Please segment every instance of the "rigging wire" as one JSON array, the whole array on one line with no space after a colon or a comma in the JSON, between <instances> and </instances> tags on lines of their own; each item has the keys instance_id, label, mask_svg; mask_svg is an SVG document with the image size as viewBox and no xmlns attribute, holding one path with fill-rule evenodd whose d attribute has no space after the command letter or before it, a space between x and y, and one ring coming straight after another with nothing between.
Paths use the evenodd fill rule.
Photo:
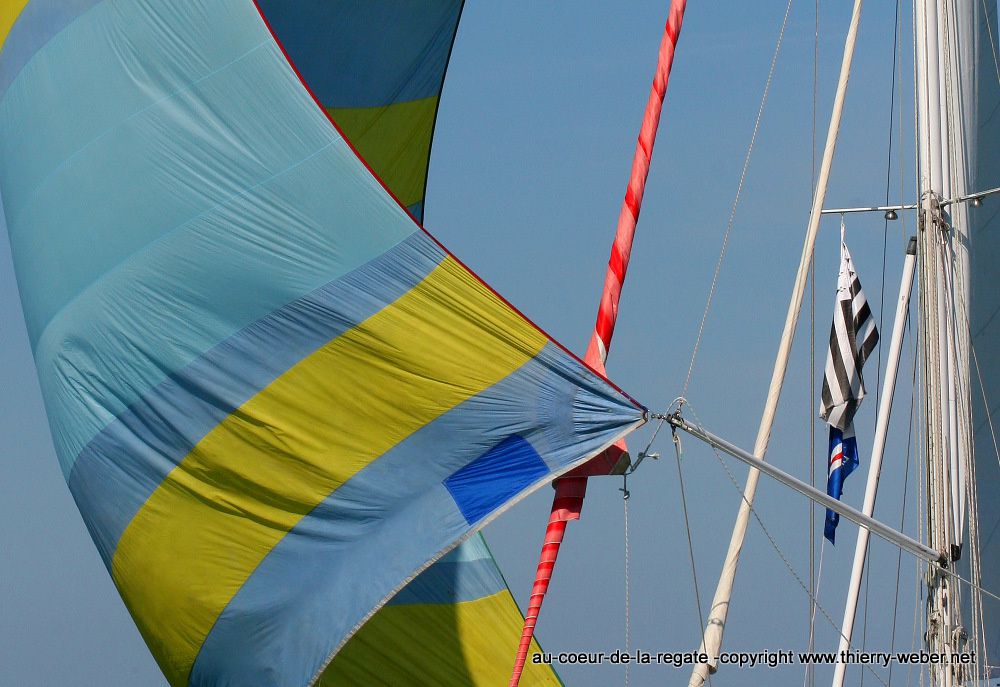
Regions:
<instances>
[{"instance_id":1,"label":"rigging wire","mask_svg":"<svg viewBox=\"0 0 1000 687\"><path fill-rule=\"evenodd\" d=\"M751 512L767 538L790 574L803 590L808 594L808 588L805 584L765 525L754 507L748 503ZM949 569L938 566L937 571L943 576L948 577L977 591L995 600L1000 601L1000 595L993 592ZM817 607L829 623L848 643L851 648L856 648L840 630L827 610L814 598ZM711 446L713 452L725 470L735 488L742 490L738 482L729 467L715 447ZM869 666L864 666L884 685L888 686L886 682ZM696 423L701 424L692 407L688 404Z\"/></svg>"},{"instance_id":2,"label":"rigging wire","mask_svg":"<svg viewBox=\"0 0 1000 687\"><path fill-rule=\"evenodd\" d=\"M989 429L995 453L1000 465L1000 450L998 446L985 388L975 348L970 339L970 348L982 396ZM981 562L978 555L979 549L979 542L978 519L970 517L970 539L972 539L973 559L974 567L970 565L970 569L974 580L981 583ZM979 635L977 645L981 645L983 657L988 661L987 642L984 608L980 596L978 604L978 622L975 628ZM971 499L970 512L978 513L978 494L975 475L973 472L969 480L971 487L975 492L975 497ZM988 671L988 666L985 662L983 666L984 673ZM975 530L973 533L973 523L975 523ZM976 463L972 461L973 469ZM976 510L972 510L974 506Z\"/></svg>"},{"instance_id":3,"label":"rigging wire","mask_svg":"<svg viewBox=\"0 0 1000 687\"><path fill-rule=\"evenodd\" d=\"M824 537L821 541L818 570L816 574L815 586L811 588L809 601L810 609L810 614L808 651L813 652L815 645L815 623L817 604L815 600L818 596L821 585L825 546L826 539ZM811 681L814 685L815 679L815 672L812 664L808 664L806 668L806 673L804 679L804 686Z\"/></svg>"},{"instance_id":4,"label":"rigging wire","mask_svg":"<svg viewBox=\"0 0 1000 687\"><path fill-rule=\"evenodd\" d=\"M896 108L896 64L898 60L899 44L899 0L896 0L895 14L893 18L892 53L892 65L889 89L889 140L886 152L885 169L885 204L889 205L889 195L892 182L892 170L893 118ZM885 319L885 273L886 257L889 240L889 219L887 215L883 220L882 235L882 269L879 287L879 329L884 331ZM861 649L866 649L868 642L868 605L871 589L871 560L872 554L871 545L865 548L865 568L869 572L865 576L865 601L861 624ZM875 408L879 407L882 393L882 347L879 345L875 370ZM865 685L865 674L861 672L861 687Z\"/></svg>"},{"instance_id":5,"label":"rigging wire","mask_svg":"<svg viewBox=\"0 0 1000 687\"><path fill-rule=\"evenodd\" d=\"M975 468L967 453L965 457L968 462L965 466L967 474L966 493L968 498L969 520L969 568L972 579L969 583L978 594L971 594L973 645L978 645L980 641L985 642L985 627L980 630L983 593L994 596L980 587L978 539L978 524L973 514L978 513L978 494L975 483ZM978 371L978 360L972 345L972 336L969 313L962 289L956 287L954 282L965 276L947 243L942 241L940 246L944 263L952 262L955 273L951 281L947 269L943 270L945 292L950 298L948 308L954 322L963 321L967 323L961 332L956 325L952 328L950 344L951 362L956 370L960 370L958 355L963 336L968 337L967 342ZM956 403L960 399L968 403L959 409L966 419L961 428L963 438L971 440L971 428L969 424L971 416L971 381L964 378L959 371L957 382ZM960 600L962 587L955 589L955 596ZM985 398L985 387L980 376L979 382ZM975 623L978 617L980 624Z\"/></svg>"},{"instance_id":6,"label":"rigging wire","mask_svg":"<svg viewBox=\"0 0 1000 687\"><path fill-rule=\"evenodd\" d=\"M867 548L865 558L865 568L870 572L865 577L865 593L862 628L862 651L866 651L867 641L867 631L868 611L869 595L871 575L871 554L872 548L870 544ZM860 687L864 686L865 673L862 671L860 679Z\"/></svg>"},{"instance_id":7,"label":"rigging wire","mask_svg":"<svg viewBox=\"0 0 1000 687\"><path fill-rule=\"evenodd\" d=\"M986 26L989 33L989 40L992 52L998 82L1000 82L1000 60L997 55L996 42L993 35L991 23L988 18L989 16L989 11L985 0L981 0L984 16L987 17L987 21L980 22Z\"/></svg>"},{"instance_id":8,"label":"rigging wire","mask_svg":"<svg viewBox=\"0 0 1000 687\"><path fill-rule=\"evenodd\" d=\"M894 117L896 106L896 77L899 47L900 1L896 0L894 14L894 29L892 49L892 61L890 91L890 108L888 124L888 139L886 161L885 205L889 206L890 198L893 145L894 141L893 132ZM880 287L880 297L879 330L884 332L886 266L889 220L887 215L884 219ZM865 552L865 568L868 572L865 577L864 607L862 625L862 650L867 646L867 627L870 591L872 547L868 546ZM877 356L875 400L876 408L880 407L882 359L882 346L878 346ZM860 685L864 686L864 673L862 672Z\"/></svg>"},{"instance_id":9,"label":"rigging wire","mask_svg":"<svg viewBox=\"0 0 1000 687\"><path fill-rule=\"evenodd\" d=\"M953 232L941 241L941 259L944 276L946 317L950 317L951 330L948 334L949 364L956 372L951 382L955 387L950 402L957 426L951 429L953 443L965 449L951 459L957 463L952 466L952 484L966 472L965 492L957 491L962 485L952 486L953 511L957 517L954 523L956 538L961 539L962 523L966 511L961 509L962 496L966 498L969 517L969 568L973 586L979 593L971 593L972 645L976 647L981 639L985 642L985 628L980 632L982 601L982 590L977 588L980 581L978 541L978 493L975 483L975 467L972 460L971 383L965 376L967 365L960 365L958 361L968 359L968 350L971 345L971 332L968 326L968 312L965 307L963 286L968 284L963 262L954 251L955 227L949 227ZM957 186L964 181L964 168L958 165L959 143L952 134L948 139L947 150L950 164L957 178L953 183ZM946 93L957 91L957 100L962 101L963 91L954 88L951 60L946 60L944 64ZM953 46L948 24L950 18L949 5L944 5L942 13L947 54L952 57ZM949 130L955 130L955 99L949 99L946 111ZM956 214L968 231L968 216L965 206L958 208ZM956 608L961 599L962 587L953 590L956 601L950 608ZM957 322L963 314L966 327L959 329ZM996 67L996 57L994 48L994 63Z\"/></svg>"},{"instance_id":10,"label":"rigging wire","mask_svg":"<svg viewBox=\"0 0 1000 687\"><path fill-rule=\"evenodd\" d=\"M963 577L959 574L947 568L939 568L941 574L947 577L949 577L960 583L964 584L980 593L989 597L996 601L1000 601L1000 595L997 594L974 582Z\"/></svg>"},{"instance_id":11,"label":"rigging wire","mask_svg":"<svg viewBox=\"0 0 1000 687\"><path fill-rule=\"evenodd\" d=\"M885 205L889 206L892 164L893 142L893 117L895 113L896 99L896 70L899 39L899 0L896 0L895 7L892 73L890 89L890 104L886 166L886 178ZM884 223L882 250L882 262L880 288L880 299L879 330L883 330L884 326L885 300L885 281L887 250L887 241L889 220L886 216ZM876 373L876 408L879 404L881 387L881 378L882 346L878 347Z\"/></svg>"},{"instance_id":12,"label":"rigging wire","mask_svg":"<svg viewBox=\"0 0 1000 687\"><path fill-rule=\"evenodd\" d=\"M977 645L982 642L985 657L986 636L984 621L982 615L982 594L1000 600L999 596L981 586L978 550L978 526L971 514L969 519L970 533L970 574L973 580L967 580L956 574L944 571L946 575L954 578L970 586L979 595L973 595L973 624L978 619L978 625L973 628L974 633L973 644ZM947 270L945 273L945 287L952 297L951 308L956 311L956 319L965 322L964 332L952 331L955 340L953 348L957 348L959 337L963 334L968 336L968 345L983 397L984 407L989 408L985 385L982 378L975 347L972 343L972 334L967 304L960 290L956 290L953 283L948 282ZM969 513L978 513L978 494L975 483L974 463L970 462L969 485ZM991 417L987 411L987 418L995 453L1000 465L1000 454ZM963 400L971 394L971 382L960 380L966 386L961 391ZM947 245L941 245L942 252L947 252ZM963 427L967 432L971 432L971 427ZM957 354L953 349L953 356Z\"/></svg>"},{"instance_id":13,"label":"rigging wire","mask_svg":"<svg viewBox=\"0 0 1000 687\"><path fill-rule=\"evenodd\" d=\"M917 404L916 443L917 466L915 472L917 482L916 492L918 540L925 541L929 536L924 529L930 518L929 508L925 511L925 499L920 496L929 496L929 484L923 483L926 475L929 481L928 449L925 432L927 419L927 410L926 403ZM922 575L920 562L915 562L915 575L919 581L914 590L914 619L911 649L916 649L918 637L923 636L926 618L920 611L926 589L926 582ZM912 88L913 97L912 108L916 125L919 117L920 105L917 68L918 56L918 29L917 14L915 5L911 15L911 33L913 37L911 59L914 66ZM922 192L920 171L921 149L919 134L919 127L915 125L913 129L913 180L919 196ZM918 389L924 385L923 356L918 354L916 363L918 382ZM924 287L923 270L920 270L918 281L918 297L923 300ZM921 667L918 671L918 680L921 687L924 682L924 671ZM911 663L907 670L907 685L909 685L913 667ZM901 166L900 172L902 189L903 170ZM919 231L920 222L916 223Z\"/></svg>"},{"instance_id":14,"label":"rigging wire","mask_svg":"<svg viewBox=\"0 0 1000 687\"><path fill-rule=\"evenodd\" d=\"M809 466L810 486L815 487L816 483L815 426L816 422L815 361L815 256L812 256L810 268L810 337L809 384L808 449L806 454ZM815 560L815 548L816 504L809 500L807 504L809 510L808 519L810 606L808 630L809 636L807 651L813 652L815 644L815 604L810 600L818 595L819 582L817 575ZM815 667L810 663L805 666L804 687L813 687L815 683ZM821 541L820 564L818 576L822 571L822 543Z\"/></svg>"},{"instance_id":15,"label":"rigging wire","mask_svg":"<svg viewBox=\"0 0 1000 687\"><path fill-rule=\"evenodd\" d=\"M698 632L704 627L704 621L697 572L693 550L693 537L691 531L681 464L682 452L681 441L674 428L672 428L672 440L674 444L677 463L678 479L681 496L687 541L696 603L699 621ZM667 416L674 407L682 407L687 400L683 397L676 397L662 415L645 448L639 454L639 460L623 474L625 478L635 470L645 457L650 456L656 457L657 454L651 454L650 450L665 422ZM626 520L627 518L627 504L628 494L627 485L623 489L626 501ZM711 676L708 676L708 683L710 687L712 683ZM626 533L626 552L627 550L627 531Z\"/></svg>"},{"instance_id":16,"label":"rigging wire","mask_svg":"<svg viewBox=\"0 0 1000 687\"><path fill-rule=\"evenodd\" d=\"M914 590L914 601L913 605L914 609L913 628L911 640L911 651L916 649L920 628L922 624L920 612L922 596L922 585L917 584ZM912 673L913 665L911 662L907 668L906 686L909 686ZM916 569L915 572L918 580L920 576L920 565L918 561L915 565ZM919 468L916 472L919 484ZM922 685L922 673L920 679Z\"/></svg>"},{"instance_id":17,"label":"rigging wire","mask_svg":"<svg viewBox=\"0 0 1000 687\"><path fill-rule=\"evenodd\" d=\"M913 342L911 365L910 406L903 488L901 498L902 504L899 530L902 531L905 525L908 487L914 435L914 421L916 410L916 394L919 335L919 331L912 326L909 310L906 314L906 327L912 332ZM897 39L895 47L896 76L895 85L899 92L900 105L897 111L898 136L900 141L900 148L898 164L899 178L899 197L903 199L905 192L905 176L903 110L903 89L902 46ZM902 565L902 551L898 550L897 555L896 575L890 644L890 650L894 650L899 608L899 596ZM908 232L905 213L900 222L902 240L908 243ZM899 12L899 4L897 0L896 17L896 33L898 37L902 25L902 18ZM889 666L889 681L891 683L893 665Z\"/></svg>"},{"instance_id":18,"label":"rigging wire","mask_svg":"<svg viewBox=\"0 0 1000 687\"><path fill-rule=\"evenodd\" d=\"M705 627L694 554L693 549L693 539L690 527L681 462L683 452L680 437L672 426L672 441L674 445L677 469L688 547L689 557L693 581L699 623L698 632Z\"/></svg>"},{"instance_id":19,"label":"rigging wire","mask_svg":"<svg viewBox=\"0 0 1000 687\"><path fill-rule=\"evenodd\" d=\"M623 486L620 490L623 494L624 529L624 645L626 654L631 653L630 602L630 555L629 532L629 505L630 493L627 486L628 474L623 474ZM630 662L624 662L624 687L629 687L630 671Z\"/></svg>"},{"instance_id":20,"label":"rigging wire","mask_svg":"<svg viewBox=\"0 0 1000 687\"><path fill-rule=\"evenodd\" d=\"M992 414L986 396L986 390L978 360L970 331L969 336L969 347L983 399L985 414L998 463L1000 463L1000 449L997 442L996 434L992 420ZM1000 84L1000 58L998 58L996 37L994 36L992 23L995 19L990 17L989 9L985 0L981 0L981 4L984 20L979 23L986 26L998 84ZM980 599L979 622L980 639L984 658L988 661L987 648L987 639L982 605ZM970 504L970 526L973 520L971 513L978 513L978 509L973 511ZM989 666L984 662L984 670L988 671ZM974 479L969 478L975 489Z\"/></svg>"},{"instance_id":21,"label":"rigging wire","mask_svg":"<svg viewBox=\"0 0 1000 687\"><path fill-rule=\"evenodd\" d=\"M979 508L976 464L974 460L969 460L968 477L966 485L969 505L969 568L971 578L978 583L982 584L980 542L978 516ZM988 657L986 642L985 626L983 620L983 604L981 595L973 595L972 601L971 620L973 635L971 645L978 648L982 642L982 656ZM977 670L976 679L986 679L986 662L976 665ZM968 405L972 406L970 397Z\"/></svg>"},{"instance_id":22,"label":"rigging wire","mask_svg":"<svg viewBox=\"0 0 1000 687\"><path fill-rule=\"evenodd\" d=\"M810 259L810 307L809 348L810 352L809 367L809 415L808 419L809 439L807 454L811 486L815 487L816 481L816 402L815 383L816 377L815 346L816 310L815 254ZM816 157L819 44L820 18L820 0L815 0L812 90L811 155L811 172L810 197L815 193L816 177ZM808 528L810 597L817 596L819 583L816 578L815 547L816 505L809 501ZM808 651L813 651L815 646L815 606L810 599ZM804 686L815 687L815 667L811 663L806 666ZM820 575L822 570L822 547L820 557Z\"/></svg>"},{"instance_id":23,"label":"rigging wire","mask_svg":"<svg viewBox=\"0 0 1000 687\"><path fill-rule=\"evenodd\" d=\"M961 508L961 497L972 492L961 493L961 478L963 469L970 476L967 463L972 445L966 443L970 436L968 408L961 406L967 395L967 383L960 364L960 354L967 348L963 344L965 332L959 330L957 323L958 310L956 299L964 301L961 295L962 286L967 284L967 276L954 249L954 242L957 231L951 226L952 232L942 244L946 307L946 315L951 325L951 337L948 342L949 363L956 371L950 382L955 387L954 399L949 402L957 426L951 428L954 443L958 450L952 457L957 474L951 475L951 482L959 481L958 487L952 486L952 498L959 503L953 505L953 512L958 514L955 537L961 542L963 512ZM953 196L960 183L965 181L964 168L959 165L959 145L953 132L960 131L955 125L955 107L961 100L963 95L961 87L955 88L952 70L952 50L957 50L952 41L949 19L954 23L949 8L954 9L954 5L945 3L942 8L946 57L944 64L946 94L956 93L957 98L948 98L946 105L949 135L947 148L952 174L949 196ZM961 602L961 587L954 592L955 600L950 606L956 610ZM966 206L959 206L954 214L967 220ZM976 607L976 595L972 595L973 615ZM970 558L975 558L975 554L970 553ZM974 571L974 566L970 566L970 571Z\"/></svg>"},{"instance_id":24,"label":"rigging wire","mask_svg":"<svg viewBox=\"0 0 1000 687\"><path fill-rule=\"evenodd\" d=\"M734 487L740 494L741 498L748 506L750 512L753 516L786 569L802 590L808 595L815 606L838 635L846 640L850 649L856 649L855 645L842 633L841 629L815 595L810 594L809 589L765 524L754 506L749 501L743 493L743 488L738 481L727 463L719 452L717 448L708 444L719 463L723 468ZM869 665L862 666L869 671L884 687L889 687L888 683ZM687 406L696 424L702 424L693 406L687 401Z\"/></svg>"},{"instance_id":25,"label":"rigging wire","mask_svg":"<svg viewBox=\"0 0 1000 687\"><path fill-rule=\"evenodd\" d=\"M916 406L917 421L915 426L916 456L915 476L916 480L917 530L918 540L925 541L929 536L929 522L930 512L929 503L925 501L929 488L925 478L929 479L929 473L926 434L927 423L926 404L920 401ZM919 612L929 592L920 562L914 562L915 576L918 581L914 591L914 634L910 649L916 649L917 638L922 637L926 622L926 615ZM917 390L923 387L924 370L923 366L924 360L919 342L922 330L918 325L914 343L917 356L916 362ZM923 668L918 670L919 683L923 686ZM909 684L912 666L907 670L907 684Z\"/></svg>"},{"instance_id":26,"label":"rigging wire","mask_svg":"<svg viewBox=\"0 0 1000 687\"><path fill-rule=\"evenodd\" d=\"M917 360L917 340L914 336L914 347L912 355L911 395L907 436L906 459L904 471L904 479L902 493L902 505L899 530L903 531L906 515L906 498L909 481L909 476L912 453L912 443L914 428L914 419L916 395L912 391L916 386ZM899 604L899 597L902 559L902 549L897 551L896 579L894 597L894 606L892 618L892 626L890 638L890 651L894 651ZM888 679L891 685L893 667L890 663ZM911 329L909 318L909 313L907 313L907 327Z\"/></svg>"},{"instance_id":27,"label":"rigging wire","mask_svg":"<svg viewBox=\"0 0 1000 687\"><path fill-rule=\"evenodd\" d=\"M976 352L975 346L970 344L970 348L980 387L983 399L984 405L987 409L990 408L987 399L985 385L983 379ZM1000 466L1000 445L997 440L996 433L992 422L992 418L991 414L987 413L987 421L998 462L998 466Z\"/></svg>"},{"instance_id":28,"label":"rigging wire","mask_svg":"<svg viewBox=\"0 0 1000 687\"><path fill-rule=\"evenodd\" d=\"M794 0L788 0L769 69L768 74L756 117L750 142L745 157L736 193L732 205L719 256L715 268L709 292L696 337L682 391L681 396L686 397L693 372L704 330L717 287L719 277L733 227L737 210L744 186L753 152L776 68L778 58Z\"/></svg>"},{"instance_id":29,"label":"rigging wire","mask_svg":"<svg viewBox=\"0 0 1000 687\"><path fill-rule=\"evenodd\" d=\"M942 510L946 504L945 494L941 491L942 483L938 476L943 454L939 442L944 436L943 427L939 424L943 418L939 385L940 367L939 341L937 336L927 335L922 346L923 418L925 423L924 448L928 505L927 535L933 546L940 546L939 533L945 530ZM920 234L921 241L920 298L921 328L928 333L939 332L937 294L938 279L936 241L931 227L925 227ZM935 59L924 71L922 82L917 82L919 75L915 74L915 97L921 91L926 99L933 92L937 92L936 83L933 91L930 87L930 75L937 72L939 62ZM944 601L940 587L928 579L923 583L927 586L928 603L940 606ZM915 132L926 172L930 164L929 141L921 141ZM925 52L930 41L928 23L924 21L922 43ZM932 649L938 649L940 638L936 635L925 637ZM924 186L918 174L918 187L923 203L924 193L934 191ZM931 102L919 102L926 114L931 112ZM923 51L919 57L927 58Z\"/></svg>"},{"instance_id":30,"label":"rigging wire","mask_svg":"<svg viewBox=\"0 0 1000 687\"><path fill-rule=\"evenodd\" d=\"M917 406L916 440L917 446L916 450L917 462L915 473L917 481L917 500L918 516L917 521L918 539L922 541L929 539L929 524L931 513L929 501L922 497L929 497L929 462L927 434L927 404L921 401ZM915 575L919 582L915 590L914 617L914 642L911 646L915 649L917 636L925 636L927 615L919 612L930 592L922 572L921 563L915 562ZM925 373L923 351L918 349L918 355L916 363L918 382L917 389L923 388ZM924 668L919 668L917 673L921 687L924 682ZM919 343L920 333L915 338L915 345ZM907 681L909 682L910 672L908 668Z\"/></svg>"}]
</instances>

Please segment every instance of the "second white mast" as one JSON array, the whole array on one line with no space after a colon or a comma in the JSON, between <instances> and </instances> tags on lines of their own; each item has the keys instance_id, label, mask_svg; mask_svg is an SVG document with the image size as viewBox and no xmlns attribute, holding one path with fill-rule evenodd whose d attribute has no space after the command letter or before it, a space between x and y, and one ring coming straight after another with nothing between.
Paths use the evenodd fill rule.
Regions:
<instances>
[{"instance_id":1,"label":"second white mast","mask_svg":"<svg viewBox=\"0 0 1000 687\"><path fill-rule=\"evenodd\" d=\"M863 0L855 0L849 28L846 39L840 74L819 174L813 200L805 241L763 413L753 451L754 455L762 459L766 454L775 415L786 372L824 203L835 151L856 42ZM723 568L711 607L700 650L709 656L709 664L696 664L689 682L689 687L702 687L710 673L716 671L718 659L737 569L759 478L759 470L751 469L747 479Z\"/></svg>"},{"instance_id":2,"label":"second white mast","mask_svg":"<svg viewBox=\"0 0 1000 687\"><path fill-rule=\"evenodd\" d=\"M902 346L909 308L916 258L916 240L911 238L908 243L890 345L885 376L878 410L875 436L862 511L866 516L873 517L874 507L885 446ZM843 687L847 665L839 659L850 647L870 534L868 529L859 527L847 600L842 624L841 635L832 687Z\"/></svg>"}]
</instances>

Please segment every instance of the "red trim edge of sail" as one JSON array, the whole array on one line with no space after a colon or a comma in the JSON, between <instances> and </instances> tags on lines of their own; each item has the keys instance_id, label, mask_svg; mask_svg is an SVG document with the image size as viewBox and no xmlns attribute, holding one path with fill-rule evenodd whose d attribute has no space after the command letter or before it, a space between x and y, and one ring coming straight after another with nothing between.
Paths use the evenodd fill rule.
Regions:
<instances>
[{"instance_id":1,"label":"red trim edge of sail","mask_svg":"<svg viewBox=\"0 0 1000 687\"><path fill-rule=\"evenodd\" d=\"M261 20L292 70L317 107L340 135L367 170L423 233L498 299L570 357L587 368L646 415L648 409L606 376L589 365L579 356L553 337L500 294L445 246L419 222L370 165L357 149L333 117L322 104L301 73L275 32L257 0L252 0Z\"/></svg>"}]
</instances>

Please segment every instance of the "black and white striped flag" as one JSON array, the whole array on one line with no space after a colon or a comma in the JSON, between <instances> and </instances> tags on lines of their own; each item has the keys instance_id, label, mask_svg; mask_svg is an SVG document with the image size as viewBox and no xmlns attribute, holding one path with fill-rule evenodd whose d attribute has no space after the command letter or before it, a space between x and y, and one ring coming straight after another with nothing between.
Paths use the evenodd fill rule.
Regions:
<instances>
[{"instance_id":1,"label":"black and white striped flag","mask_svg":"<svg viewBox=\"0 0 1000 687\"><path fill-rule=\"evenodd\" d=\"M841 260L837 295L823 385L821 417L831 426L844 430L851 426L853 418L865 394L862 372L862 366L877 344L879 337L874 320L853 265L846 243L841 241Z\"/></svg>"}]
</instances>

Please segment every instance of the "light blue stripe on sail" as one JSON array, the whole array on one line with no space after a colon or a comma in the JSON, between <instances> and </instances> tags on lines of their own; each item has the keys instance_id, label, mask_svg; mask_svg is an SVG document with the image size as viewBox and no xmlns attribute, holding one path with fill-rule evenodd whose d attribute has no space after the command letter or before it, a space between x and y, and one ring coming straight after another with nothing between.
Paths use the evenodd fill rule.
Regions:
<instances>
[{"instance_id":1,"label":"light blue stripe on sail","mask_svg":"<svg viewBox=\"0 0 1000 687\"><path fill-rule=\"evenodd\" d=\"M169 472L186 457L192 448L221 421L289 368L337 336L366 319L411 289L444 258L444 253L421 231L367 264L251 324L148 391L90 441L75 462L67 481L105 563L109 567L116 545L128 524Z\"/></svg>"},{"instance_id":2,"label":"light blue stripe on sail","mask_svg":"<svg viewBox=\"0 0 1000 687\"><path fill-rule=\"evenodd\" d=\"M1 102L7 89L24 67L44 45L81 15L103 0L31 0L21 12L2 46L0 54L0 100Z\"/></svg>"},{"instance_id":3,"label":"light blue stripe on sail","mask_svg":"<svg viewBox=\"0 0 1000 687\"><path fill-rule=\"evenodd\" d=\"M476 600L499 592L507 588L496 563L490 555L481 536L476 535L454 549L404 587L388 604L393 605L426 604L452 604Z\"/></svg>"},{"instance_id":4,"label":"light blue stripe on sail","mask_svg":"<svg viewBox=\"0 0 1000 687\"><path fill-rule=\"evenodd\" d=\"M228 674L234 684L249 687L305 684L361 620L427 561L427 552L440 551L472 529L442 482L514 433L531 443L551 471L566 467L599 450L629 424L641 422L642 410L628 404L586 368L550 343L533 359L500 382L429 423L357 473L301 521L269 553L225 609L202 646L191 675L191 684L201 684L213 675ZM498 412L498 399L520 399ZM532 407L523 400L536 399Z\"/></svg>"},{"instance_id":5,"label":"light blue stripe on sail","mask_svg":"<svg viewBox=\"0 0 1000 687\"><path fill-rule=\"evenodd\" d=\"M0 175L16 270L58 455L67 476L79 452L104 427L150 389L244 327L380 255L418 229L363 166L303 88L278 49L251 1L229 0L207 3L145 3L107 0L80 17L42 47L0 104L0 130L25 133L0 136ZM126 49L143 55L155 69L136 70L111 46L120 26L130 29ZM182 21L191 14L204 22Z\"/></svg>"}]
</instances>

